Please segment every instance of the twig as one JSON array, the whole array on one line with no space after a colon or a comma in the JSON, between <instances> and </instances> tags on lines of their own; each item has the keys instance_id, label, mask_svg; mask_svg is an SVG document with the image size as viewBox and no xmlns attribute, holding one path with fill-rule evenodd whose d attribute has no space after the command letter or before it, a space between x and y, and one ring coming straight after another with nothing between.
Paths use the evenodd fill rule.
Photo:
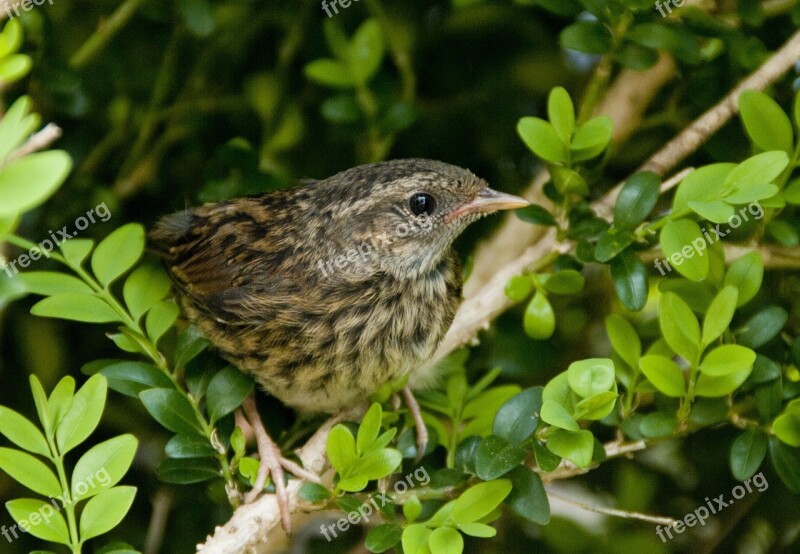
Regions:
<instances>
[{"instance_id":1,"label":"twig","mask_svg":"<svg viewBox=\"0 0 800 554\"><path fill-rule=\"evenodd\" d=\"M738 97L746 90L763 90L782 76L800 59L800 31L798 31L757 70L741 82L722 100L710 109L655 154L641 167L639 171L652 171L662 176L693 152L738 112Z\"/></svg>"},{"instance_id":2,"label":"twig","mask_svg":"<svg viewBox=\"0 0 800 554\"><path fill-rule=\"evenodd\" d=\"M173 496L169 490L164 487L160 487L156 492L152 502L152 510L145 541L145 545L143 550L144 554L157 554L161 549L170 511L173 504Z\"/></svg>"},{"instance_id":3,"label":"twig","mask_svg":"<svg viewBox=\"0 0 800 554\"><path fill-rule=\"evenodd\" d=\"M668 526L673 524L677 521L668 517L650 515L641 513L598 506L588 504L570 499L555 493L548 489L547 492L548 496L588 511L618 517L629 519L635 519L656 524L660 524Z\"/></svg>"},{"instance_id":4,"label":"twig","mask_svg":"<svg viewBox=\"0 0 800 554\"><path fill-rule=\"evenodd\" d=\"M100 24L98 28L70 59L68 64L74 69L81 69L104 48L107 43L123 28L138 9L144 0L126 0L123 4L118 7L108 19Z\"/></svg>"},{"instance_id":5,"label":"twig","mask_svg":"<svg viewBox=\"0 0 800 554\"><path fill-rule=\"evenodd\" d=\"M33 135L23 144L18 148L10 153L7 157L4 163L7 164L12 161L37 151L45 149L62 136L62 129L53 123L48 123L45 127Z\"/></svg>"},{"instance_id":6,"label":"twig","mask_svg":"<svg viewBox=\"0 0 800 554\"><path fill-rule=\"evenodd\" d=\"M205 543L198 545L196 552L206 554L228 554L245 552L261 543L267 543L270 531L280 523L280 514L275 494L264 494L253 503L240 506L225 525L216 528L213 535L208 537ZM348 412L332 417L325 422L297 453L304 467L312 472L321 473L326 466L326 444L328 435L332 427L340 421L357 417L363 410L363 406ZM289 507L292 512L296 512L302 507L306 509L314 509L312 505L303 504L299 497L299 490L302 484L301 480L291 480L286 487L289 500Z\"/></svg>"},{"instance_id":7,"label":"twig","mask_svg":"<svg viewBox=\"0 0 800 554\"><path fill-rule=\"evenodd\" d=\"M764 88L776 80L793 66L800 57L800 31L797 31L769 60L732 90L726 98L703 115L657 153L637 171L654 170L662 176L695 150L715 131L735 114L737 97L745 90ZM470 295L463 303L442 343L430 363L435 364L452 350L473 341L478 332L487 326L489 321L510 305L503 292L505 284L510 277L519 273L528 265L538 260L530 255L535 252L542 256L555 251L559 247L556 243L554 233L550 232L535 245L526 249L522 254L503 265L479 290L469 289ZM606 211L613 205L620 188L621 183L592 205L595 210ZM492 243L493 248L501 251L507 247ZM499 266L495 263L492 268Z\"/></svg>"}]
</instances>

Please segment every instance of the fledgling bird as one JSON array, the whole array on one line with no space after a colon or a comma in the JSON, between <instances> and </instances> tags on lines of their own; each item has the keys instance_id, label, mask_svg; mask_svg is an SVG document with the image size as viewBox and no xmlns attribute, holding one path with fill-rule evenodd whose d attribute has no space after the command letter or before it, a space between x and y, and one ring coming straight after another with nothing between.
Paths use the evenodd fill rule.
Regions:
<instances>
[{"instance_id":1,"label":"fledgling bird","mask_svg":"<svg viewBox=\"0 0 800 554\"><path fill-rule=\"evenodd\" d=\"M418 370L429 360L451 323L461 299L461 269L451 243L471 223L487 213L529 205L524 199L490 189L486 182L465 169L437 161L421 159L404 159L355 167L321 181L306 182L297 188L200 206L165 217L158 222L148 238L165 260L185 315L209 339L223 357L253 377L268 392L298 412L335 412L362 402L385 383L409 374L411 386L427 379ZM280 473L281 463L272 459L271 470ZM275 484L283 477L273 474Z\"/></svg>"}]
</instances>

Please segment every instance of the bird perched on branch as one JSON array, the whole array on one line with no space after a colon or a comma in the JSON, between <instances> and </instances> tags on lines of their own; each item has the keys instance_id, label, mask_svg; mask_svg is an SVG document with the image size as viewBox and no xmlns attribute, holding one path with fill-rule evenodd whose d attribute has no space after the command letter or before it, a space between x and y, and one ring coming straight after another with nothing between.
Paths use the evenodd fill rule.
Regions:
<instances>
[{"instance_id":1,"label":"bird perched on branch","mask_svg":"<svg viewBox=\"0 0 800 554\"><path fill-rule=\"evenodd\" d=\"M461 271L452 243L468 224L491 212L529 205L524 199L490 189L486 182L463 168L432 160L404 159L355 167L321 181L306 182L297 188L200 206L162 218L149 235L153 245L165 261L186 317L199 328L224 358L255 378L265 390L298 412L335 412L364 401L384 384L408 375L412 386L427 380L418 370L429 359L451 323L461 298ZM283 458L273 442L257 429L264 481L271 471L283 513L284 528L288 528L288 507L284 493L282 469L301 470ZM413 396L407 387L404 392L422 437L427 437ZM244 405L252 424L261 426L251 400ZM264 487L257 484L251 493L256 494Z\"/></svg>"}]
</instances>

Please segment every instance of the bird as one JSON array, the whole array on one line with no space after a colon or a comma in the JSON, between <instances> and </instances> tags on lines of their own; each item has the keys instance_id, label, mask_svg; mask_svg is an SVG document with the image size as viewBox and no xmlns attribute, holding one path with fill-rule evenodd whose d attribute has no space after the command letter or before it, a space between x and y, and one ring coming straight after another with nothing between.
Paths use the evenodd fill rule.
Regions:
<instances>
[{"instance_id":1,"label":"bird","mask_svg":"<svg viewBox=\"0 0 800 554\"><path fill-rule=\"evenodd\" d=\"M468 225L489 213L528 206L528 200L492 189L471 171L440 161L416 158L392 160L353 167L322 180L304 180L297 187L190 208L161 218L147 236L152 247L164 261L185 317L208 339L222 357L253 378L267 392L301 414L334 413L363 402L386 383L408 377L403 394L412 409L419 432L427 437L412 390L430 385L436 378L425 366L451 324L461 300L462 270L453 242ZM283 484L283 468L311 479L298 465L284 458L261 424L251 398L244 405L246 416L255 424L264 483L270 473L276 486L284 529L289 530L288 505ZM264 488L256 485L245 500L251 500Z\"/></svg>"}]
</instances>

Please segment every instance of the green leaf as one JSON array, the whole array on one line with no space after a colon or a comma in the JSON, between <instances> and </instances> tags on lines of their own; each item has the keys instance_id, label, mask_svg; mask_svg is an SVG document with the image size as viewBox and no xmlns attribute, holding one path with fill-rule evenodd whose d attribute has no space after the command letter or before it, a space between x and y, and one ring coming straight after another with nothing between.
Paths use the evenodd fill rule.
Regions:
<instances>
[{"instance_id":1,"label":"green leaf","mask_svg":"<svg viewBox=\"0 0 800 554\"><path fill-rule=\"evenodd\" d=\"M127 396L138 398L140 392L153 388L169 388L173 386L171 380L160 370L153 365L142 362L124 360L112 363L100 369L99 373L107 379L109 388Z\"/></svg>"},{"instance_id":2,"label":"green leaf","mask_svg":"<svg viewBox=\"0 0 800 554\"><path fill-rule=\"evenodd\" d=\"M691 210L689 204L693 202L710 202L717 201L723 194L723 182L737 165L730 163L718 163L704 166L692 172L682 180L676 191L672 207L671 217L677 218L689 215Z\"/></svg>"},{"instance_id":3,"label":"green leaf","mask_svg":"<svg viewBox=\"0 0 800 554\"><path fill-rule=\"evenodd\" d=\"M614 209L614 227L625 229L632 229L639 225L650 213L655 206L659 196L660 178L653 172L639 172L628 179L623 186L617 198Z\"/></svg>"},{"instance_id":4,"label":"green leaf","mask_svg":"<svg viewBox=\"0 0 800 554\"><path fill-rule=\"evenodd\" d=\"M706 355L698 369L706 375L717 377L721 377L746 370L751 370L756 357L755 351L740 345L727 344L718 347L711 351Z\"/></svg>"},{"instance_id":5,"label":"green leaf","mask_svg":"<svg viewBox=\"0 0 800 554\"><path fill-rule=\"evenodd\" d=\"M495 536L497 532L493 527L482 523L472 522L474 523L465 523L457 525L459 530L466 535L481 538L490 538Z\"/></svg>"},{"instance_id":6,"label":"green leaf","mask_svg":"<svg viewBox=\"0 0 800 554\"><path fill-rule=\"evenodd\" d=\"M347 477L356 476L367 479L368 481L380 479L389 475L399 467L402 461L402 454L398 451L394 449L385 448L378 450L371 450L367 452L355 462L347 473ZM340 480L340 488L342 488L342 483Z\"/></svg>"},{"instance_id":7,"label":"green leaf","mask_svg":"<svg viewBox=\"0 0 800 554\"><path fill-rule=\"evenodd\" d=\"M219 477L221 472L217 462L212 458L166 458L157 467L156 473L159 480L166 483L181 484L191 484L203 482ZM255 465L257 471L258 461L251 458L243 458L240 462L240 472L246 460L251 460Z\"/></svg>"},{"instance_id":8,"label":"green leaf","mask_svg":"<svg viewBox=\"0 0 800 554\"><path fill-rule=\"evenodd\" d=\"M30 154L15 160L0 168L0 217L11 217L21 213L29 211L43 203L58 189L65 180L71 169L72 163L70 156L64 151L47 151ZM2 80L3 65L0 61L0 80Z\"/></svg>"},{"instance_id":9,"label":"green leaf","mask_svg":"<svg viewBox=\"0 0 800 554\"><path fill-rule=\"evenodd\" d=\"M562 30L559 38L561 46L566 49L570 49L591 54L603 54L609 51L612 46L612 36L607 27L598 21L579 21Z\"/></svg>"},{"instance_id":10,"label":"green leaf","mask_svg":"<svg viewBox=\"0 0 800 554\"><path fill-rule=\"evenodd\" d=\"M47 317L91 323L98 323L121 322L121 317L103 300L93 294L66 292L45 298L33 306L31 314L41 317Z\"/></svg>"},{"instance_id":11,"label":"green leaf","mask_svg":"<svg viewBox=\"0 0 800 554\"><path fill-rule=\"evenodd\" d=\"M638 367L639 359L641 356L641 341L637 333L629 321L617 314L612 314L605 321L607 333L613 349L622 359L627 365L634 369Z\"/></svg>"},{"instance_id":12,"label":"green leaf","mask_svg":"<svg viewBox=\"0 0 800 554\"><path fill-rule=\"evenodd\" d=\"M749 90L743 92L739 97L738 101L741 118L747 133L754 144L764 151L779 150L791 153L793 149L793 132L791 122L778 103L766 94L756 90Z\"/></svg>"},{"instance_id":13,"label":"green leaf","mask_svg":"<svg viewBox=\"0 0 800 554\"><path fill-rule=\"evenodd\" d=\"M625 35L627 39L643 46L659 50L664 50L673 54L682 61L692 65L701 62L699 41L689 29L682 26L676 26L659 23L642 23L632 27Z\"/></svg>"},{"instance_id":14,"label":"green leaf","mask_svg":"<svg viewBox=\"0 0 800 554\"><path fill-rule=\"evenodd\" d=\"M505 402L497 412L494 418L493 427L494 434L515 445L524 442L535 432L539 421L538 415L542 405L542 387L532 387L517 394Z\"/></svg>"},{"instance_id":15,"label":"green leaf","mask_svg":"<svg viewBox=\"0 0 800 554\"><path fill-rule=\"evenodd\" d=\"M621 229L611 228L601 234L595 247L594 254L595 259L602 263L608 262L622 252L636 240L635 234L629 230Z\"/></svg>"},{"instance_id":16,"label":"green leaf","mask_svg":"<svg viewBox=\"0 0 800 554\"><path fill-rule=\"evenodd\" d=\"M48 457L51 455L46 439L40 430L29 420L20 414L13 410L4 406L0 406L0 433L13 443L18 446L30 452Z\"/></svg>"},{"instance_id":17,"label":"green leaf","mask_svg":"<svg viewBox=\"0 0 800 554\"><path fill-rule=\"evenodd\" d=\"M672 350L691 362L697 358L700 352L700 330L699 323L689 307L680 297L673 293L665 292L661 297L659 305L660 309L659 318L662 335Z\"/></svg>"},{"instance_id":18,"label":"green leaf","mask_svg":"<svg viewBox=\"0 0 800 554\"><path fill-rule=\"evenodd\" d=\"M190 326L178 336L175 348L175 366L178 368L185 368L188 362L192 360L210 345L209 341L203 337L199 330L195 326Z\"/></svg>"},{"instance_id":19,"label":"green leaf","mask_svg":"<svg viewBox=\"0 0 800 554\"><path fill-rule=\"evenodd\" d=\"M677 364L670 359L659 355L649 355L640 359L639 366L642 371L648 379L659 391L668 396L673 397L680 397L684 395L685 391L685 383L683 374Z\"/></svg>"},{"instance_id":20,"label":"green leaf","mask_svg":"<svg viewBox=\"0 0 800 554\"><path fill-rule=\"evenodd\" d=\"M364 546L369 552L380 553L387 551L397 545L401 540L403 530L395 524L382 524L369 530L365 540Z\"/></svg>"},{"instance_id":21,"label":"green leaf","mask_svg":"<svg viewBox=\"0 0 800 554\"><path fill-rule=\"evenodd\" d=\"M777 219L768 222L765 228L768 235L783 246L790 248L800 245L800 235L794 225L784 220Z\"/></svg>"},{"instance_id":22,"label":"green leaf","mask_svg":"<svg viewBox=\"0 0 800 554\"><path fill-rule=\"evenodd\" d=\"M94 241L90 239L73 239L63 242L60 246L62 253L72 267L80 267L94 247Z\"/></svg>"},{"instance_id":23,"label":"green leaf","mask_svg":"<svg viewBox=\"0 0 800 554\"><path fill-rule=\"evenodd\" d=\"M730 465L732 474L738 481L743 481L753 476L760 466L766 454L767 448L767 437L761 432L754 429L748 429L738 436L732 445L730 455Z\"/></svg>"},{"instance_id":24,"label":"green leaf","mask_svg":"<svg viewBox=\"0 0 800 554\"><path fill-rule=\"evenodd\" d=\"M742 306L754 298L761 286L763 278L764 268L764 263L761 254L757 251L753 251L746 254L732 263L725 275L724 282L725 286L731 285L737 288L739 293L737 303L737 307Z\"/></svg>"},{"instance_id":25,"label":"green leaf","mask_svg":"<svg viewBox=\"0 0 800 554\"><path fill-rule=\"evenodd\" d=\"M709 265L709 258L705 254L707 243L701 232L699 225L694 221L687 219L669 220L662 230L660 236L660 244L664 255L669 261L673 268L692 281L700 281L708 275Z\"/></svg>"},{"instance_id":26,"label":"green leaf","mask_svg":"<svg viewBox=\"0 0 800 554\"><path fill-rule=\"evenodd\" d=\"M568 157L567 148L559 137L553 126L548 122L542 119L535 117L522 117L517 124L517 132L521 139L532 152L544 160L557 163L566 163Z\"/></svg>"},{"instance_id":27,"label":"green leaf","mask_svg":"<svg viewBox=\"0 0 800 554\"><path fill-rule=\"evenodd\" d=\"M585 284L585 280L582 274L576 270L566 269L558 272L549 276L543 284L543 288L550 293L564 295L574 294L582 290Z\"/></svg>"},{"instance_id":28,"label":"green leaf","mask_svg":"<svg viewBox=\"0 0 800 554\"><path fill-rule=\"evenodd\" d=\"M643 437L650 438L660 438L672 436L677 432L679 424L674 414L661 412L651 412L643 417L640 422L639 431Z\"/></svg>"},{"instance_id":29,"label":"green leaf","mask_svg":"<svg viewBox=\"0 0 800 554\"><path fill-rule=\"evenodd\" d=\"M745 191L754 186L762 185L773 182L783 171L789 163L788 155L782 151L770 151L755 155L740 163L728 174L723 183L723 190L728 191ZM751 201L746 196L737 202L727 199L732 203L742 203ZM764 193L766 198L772 195L768 193ZM756 201L761 198L751 198ZM727 193L722 196L729 196Z\"/></svg>"},{"instance_id":30,"label":"green leaf","mask_svg":"<svg viewBox=\"0 0 800 554\"><path fill-rule=\"evenodd\" d=\"M703 218L715 223L724 223L730 220L734 213L734 207L722 200L715 200L706 202L694 201L688 202L689 207L696 213Z\"/></svg>"},{"instance_id":31,"label":"green leaf","mask_svg":"<svg viewBox=\"0 0 800 554\"><path fill-rule=\"evenodd\" d=\"M738 372L732 373L722 376L712 376L705 373L701 373L698 378L694 393L698 396L712 397L719 397L728 395L742 385L750 374L752 368L748 368Z\"/></svg>"},{"instance_id":32,"label":"green leaf","mask_svg":"<svg viewBox=\"0 0 800 554\"><path fill-rule=\"evenodd\" d=\"M49 415L48 404L48 400L40 381L36 375L30 374L29 381L37 413L44 430L47 437L51 437L53 433L53 426L52 421Z\"/></svg>"},{"instance_id":33,"label":"green leaf","mask_svg":"<svg viewBox=\"0 0 800 554\"><path fill-rule=\"evenodd\" d=\"M536 204L531 204L529 206L515 210L517 217L522 220L531 223L547 226L556 226L556 221L552 214L545 208Z\"/></svg>"},{"instance_id":34,"label":"green leaf","mask_svg":"<svg viewBox=\"0 0 800 554\"><path fill-rule=\"evenodd\" d=\"M769 446L770 458L775 471L789 490L796 494L800 494L800 449L796 448L791 448L773 437L769 441Z\"/></svg>"},{"instance_id":35,"label":"green leaf","mask_svg":"<svg viewBox=\"0 0 800 554\"><path fill-rule=\"evenodd\" d=\"M382 409L379 403L373 403L363 418L357 434L356 445L357 453L360 455L370 449L380 433L382 417Z\"/></svg>"},{"instance_id":36,"label":"green leaf","mask_svg":"<svg viewBox=\"0 0 800 554\"><path fill-rule=\"evenodd\" d=\"M519 447L496 435L489 435L483 439L477 451L475 461L476 472L479 478L485 481L496 479L504 475L520 464L524 457L524 451Z\"/></svg>"},{"instance_id":37,"label":"green leaf","mask_svg":"<svg viewBox=\"0 0 800 554\"><path fill-rule=\"evenodd\" d=\"M626 251L612 260L610 264L610 270L616 292L623 306L631 311L639 311L643 309L646 303L649 289L648 290L647 270L644 264L638 256L631 252Z\"/></svg>"},{"instance_id":38,"label":"green leaf","mask_svg":"<svg viewBox=\"0 0 800 554\"><path fill-rule=\"evenodd\" d=\"M591 464L594 447L594 437L591 432L584 430L576 431L571 431L556 429L551 432L547 439L547 447L550 451L559 456L568 460L577 466L583 468L587 467Z\"/></svg>"},{"instance_id":39,"label":"green leaf","mask_svg":"<svg viewBox=\"0 0 800 554\"><path fill-rule=\"evenodd\" d=\"M437 527L430 535L428 539L428 543L432 553L437 554L462 554L464 547L464 543L463 538L459 532L450 527Z\"/></svg>"},{"instance_id":40,"label":"green leaf","mask_svg":"<svg viewBox=\"0 0 800 554\"><path fill-rule=\"evenodd\" d=\"M573 391L581 397L589 397L609 390L614 385L615 375L613 362L609 359L603 358L593 358L574 362L569 367L567 371L568 382Z\"/></svg>"},{"instance_id":41,"label":"green leaf","mask_svg":"<svg viewBox=\"0 0 800 554\"><path fill-rule=\"evenodd\" d=\"M511 278L506 284L504 292L509 299L514 302L520 302L526 299L530 294L533 289L533 285L531 279L528 275L518 275Z\"/></svg>"},{"instance_id":42,"label":"green leaf","mask_svg":"<svg viewBox=\"0 0 800 554\"><path fill-rule=\"evenodd\" d=\"M29 96L20 96L0 119L0 160L5 161L9 154L20 146L35 130L41 124L41 119L38 114L31 114L31 100ZM0 38L0 49L5 45L5 32ZM19 22L12 20L18 27ZM6 27L11 24L10 20Z\"/></svg>"},{"instance_id":43,"label":"green leaf","mask_svg":"<svg viewBox=\"0 0 800 554\"><path fill-rule=\"evenodd\" d=\"M304 67L304 75L310 80L322 85L337 88L352 88L355 84L355 79L351 72L350 67L341 61L325 58L312 61Z\"/></svg>"},{"instance_id":44,"label":"green leaf","mask_svg":"<svg viewBox=\"0 0 800 554\"><path fill-rule=\"evenodd\" d=\"M135 222L118 228L105 238L96 248L92 256L91 262L92 270L102 285L107 286L136 264L144 252L145 242L145 232L143 227Z\"/></svg>"},{"instance_id":45,"label":"green leaf","mask_svg":"<svg viewBox=\"0 0 800 554\"><path fill-rule=\"evenodd\" d=\"M594 420L599 420L604 418L609 415L615 406L618 394L615 390L598 393L586 398L577 403L573 415L574 419L579 420L583 419Z\"/></svg>"},{"instance_id":46,"label":"green leaf","mask_svg":"<svg viewBox=\"0 0 800 554\"><path fill-rule=\"evenodd\" d=\"M31 57L25 54L14 54L0 60L0 82L6 84L20 79L28 74L32 66L32 61Z\"/></svg>"},{"instance_id":47,"label":"green leaf","mask_svg":"<svg viewBox=\"0 0 800 554\"><path fill-rule=\"evenodd\" d=\"M86 440L99 424L104 409L107 393L107 381L102 375L93 375L84 384L75 394L69 407L56 431L56 441L60 455L65 454L79 444Z\"/></svg>"},{"instance_id":48,"label":"green leaf","mask_svg":"<svg viewBox=\"0 0 800 554\"><path fill-rule=\"evenodd\" d=\"M583 177L577 172L569 168L553 165L549 168L554 184L558 192L563 195L571 194L575 194L586 197L589 193L588 185Z\"/></svg>"},{"instance_id":49,"label":"green leaf","mask_svg":"<svg viewBox=\"0 0 800 554\"><path fill-rule=\"evenodd\" d=\"M556 427L572 431L578 431L580 428L573 418L570 412L558 402L551 400L544 400L540 414L541 419L547 423Z\"/></svg>"},{"instance_id":50,"label":"green leaf","mask_svg":"<svg viewBox=\"0 0 800 554\"><path fill-rule=\"evenodd\" d=\"M613 131L613 122L608 116L599 116L591 119L577 130L570 146L571 158L572 163L576 163L594 158L602 153L608 146L611 140Z\"/></svg>"},{"instance_id":51,"label":"green leaf","mask_svg":"<svg viewBox=\"0 0 800 554\"><path fill-rule=\"evenodd\" d=\"M380 24L376 19L368 19L357 29L350 44L349 60L350 64L350 73L357 85L365 85L373 77L380 67L384 53L383 39Z\"/></svg>"},{"instance_id":52,"label":"green leaf","mask_svg":"<svg viewBox=\"0 0 800 554\"><path fill-rule=\"evenodd\" d=\"M783 190L783 197L786 202L795 205L800 205L800 179L795 179L789 183L789 185ZM800 98L800 95L797 96Z\"/></svg>"},{"instance_id":53,"label":"green leaf","mask_svg":"<svg viewBox=\"0 0 800 554\"><path fill-rule=\"evenodd\" d=\"M23 498L8 501L5 505L10 515L22 528L23 524L30 534L42 540L68 545L71 543L67 526L63 516L60 512L54 510L53 505L40 499ZM47 514L47 519L43 516Z\"/></svg>"},{"instance_id":54,"label":"green leaf","mask_svg":"<svg viewBox=\"0 0 800 554\"><path fill-rule=\"evenodd\" d=\"M412 495L403 505L402 509L404 517L405 517L408 523L412 523L417 520L420 515L422 511L422 507L421 503L419 499L416 495Z\"/></svg>"},{"instance_id":55,"label":"green leaf","mask_svg":"<svg viewBox=\"0 0 800 554\"><path fill-rule=\"evenodd\" d=\"M148 313L146 319L146 331L149 339L154 343L158 343L164 334L173 326L179 315L179 309L173 300L165 300L152 307Z\"/></svg>"},{"instance_id":56,"label":"green leaf","mask_svg":"<svg viewBox=\"0 0 800 554\"><path fill-rule=\"evenodd\" d=\"M408 526L403 530L402 537L402 548L404 554L431 554L428 544L428 539L432 531L422 524L413 524Z\"/></svg>"},{"instance_id":57,"label":"green leaf","mask_svg":"<svg viewBox=\"0 0 800 554\"><path fill-rule=\"evenodd\" d=\"M132 464L137 448L138 441L132 434L125 434L110 439L94 446L79 459L72 474L72 497L75 502L95 495L112 487L121 480Z\"/></svg>"},{"instance_id":58,"label":"green leaf","mask_svg":"<svg viewBox=\"0 0 800 554\"><path fill-rule=\"evenodd\" d=\"M575 117L574 106L568 92L562 87L556 87L551 90L548 99L548 117L551 124L559 137L566 147L569 145L575 125Z\"/></svg>"},{"instance_id":59,"label":"green leaf","mask_svg":"<svg viewBox=\"0 0 800 554\"><path fill-rule=\"evenodd\" d=\"M150 265L142 265L132 272L126 281L123 290L123 296L129 311L135 320L139 319L142 315L166 297L171 287L170 279L161 268Z\"/></svg>"},{"instance_id":60,"label":"green leaf","mask_svg":"<svg viewBox=\"0 0 800 554\"><path fill-rule=\"evenodd\" d=\"M472 523L480 520L498 507L513 489L510 480L500 479L474 485L464 492L455 501L450 515L457 524Z\"/></svg>"},{"instance_id":61,"label":"green leaf","mask_svg":"<svg viewBox=\"0 0 800 554\"><path fill-rule=\"evenodd\" d=\"M796 399L789 403L784 412L775 419L772 425L772 432L783 442L791 446L796 447L800 446L800 400Z\"/></svg>"},{"instance_id":62,"label":"green leaf","mask_svg":"<svg viewBox=\"0 0 800 554\"><path fill-rule=\"evenodd\" d=\"M753 316L737 331L739 344L755 349L764 345L777 336L784 327L788 319L788 314L785 309L775 306L771 306L760 311Z\"/></svg>"},{"instance_id":63,"label":"green leaf","mask_svg":"<svg viewBox=\"0 0 800 554\"><path fill-rule=\"evenodd\" d=\"M712 302L705 316L703 324L702 339L701 348L703 349L721 336L728 328L733 318L738 298L738 288L729 285L722 289Z\"/></svg>"},{"instance_id":64,"label":"green leaf","mask_svg":"<svg viewBox=\"0 0 800 554\"><path fill-rule=\"evenodd\" d=\"M299 488L298 496L307 502L316 503L322 502L331 499L331 493L328 489L321 485L316 483L306 482Z\"/></svg>"},{"instance_id":65,"label":"green leaf","mask_svg":"<svg viewBox=\"0 0 800 554\"><path fill-rule=\"evenodd\" d=\"M156 421L169 430L176 433L186 433L190 434L201 432L195 413L191 405L184 395L173 389L158 388L141 391L139 397L147 410Z\"/></svg>"},{"instance_id":66,"label":"green leaf","mask_svg":"<svg viewBox=\"0 0 800 554\"><path fill-rule=\"evenodd\" d=\"M37 458L25 452L10 448L0 447L0 469L22 485L37 493L54 498L62 494L61 487L57 478L51 469Z\"/></svg>"},{"instance_id":67,"label":"green leaf","mask_svg":"<svg viewBox=\"0 0 800 554\"><path fill-rule=\"evenodd\" d=\"M120 523L130 509L136 494L136 487L122 486L106 490L89 500L81 513L80 522L80 538L84 541L108 532Z\"/></svg>"},{"instance_id":68,"label":"green leaf","mask_svg":"<svg viewBox=\"0 0 800 554\"><path fill-rule=\"evenodd\" d=\"M208 386L206 394L206 410L212 424L232 412L241 405L253 389L254 385L253 381L233 366L227 366L214 376Z\"/></svg>"},{"instance_id":69,"label":"green leaf","mask_svg":"<svg viewBox=\"0 0 800 554\"><path fill-rule=\"evenodd\" d=\"M337 424L330 431L327 441L326 449L329 460L334 469L342 476L351 468L357 459L355 440L349 430L343 424Z\"/></svg>"},{"instance_id":70,"label":"green leaf","mask_svg":"<svg viewBox=\"0 0 800 554\"><path fill-rule=\"evenodd\" d=\"M552 307L544 294L538 291L530 301L527 306L524 316L524 328L526 333L532 338L539 340L545 340L549 338L553 335L555 328L555 316Z\"/></svg>"},{"instance_id":71,"label":"green leaf","mask_svg":"<svg viewBox=\"0 0 800 554\"><path fill-rule=\"evenodd\" d=\"M71 275L56 272L36 271L32 271L19 274L19 281L23 284L25 289L28 293L45 296L50 296L62 293L72 293L93 294L92 289L83 281Z\"/></svg>"},{"instance_id":72,"label":"green leaf","mask_svg":"<svg viewBox=\"0 0 800 554\"><path fill-rule=\"evenodd\" d=\"M177 434L170 439L165 446L165 454L171 458L200 458L213 456L216 452L209 441L208 437L203 437L196 434ZM233 450L238 454L243 453L244 444L240 450ZM231 442L233 447L234 439L237 434L231 436ZM239 434L242 431L237 427Z\"/></svg>"},{"instance_id":73,"label":"green leaf","mask_svg":"<svg viewBox=\"0 0 800 554\"><path fill-rule=\"evenodd\" d=\"M549 501L541 479L537 473L525 466L515 468L509 475L513 488L506 500L506 502L516 514L538 525L547 525L550 520L550 510ZM483 536L473 534L462 528L462 532L475 536ZM487 536L494 536L493 533Z\"/></svg>"}]
</instances>

